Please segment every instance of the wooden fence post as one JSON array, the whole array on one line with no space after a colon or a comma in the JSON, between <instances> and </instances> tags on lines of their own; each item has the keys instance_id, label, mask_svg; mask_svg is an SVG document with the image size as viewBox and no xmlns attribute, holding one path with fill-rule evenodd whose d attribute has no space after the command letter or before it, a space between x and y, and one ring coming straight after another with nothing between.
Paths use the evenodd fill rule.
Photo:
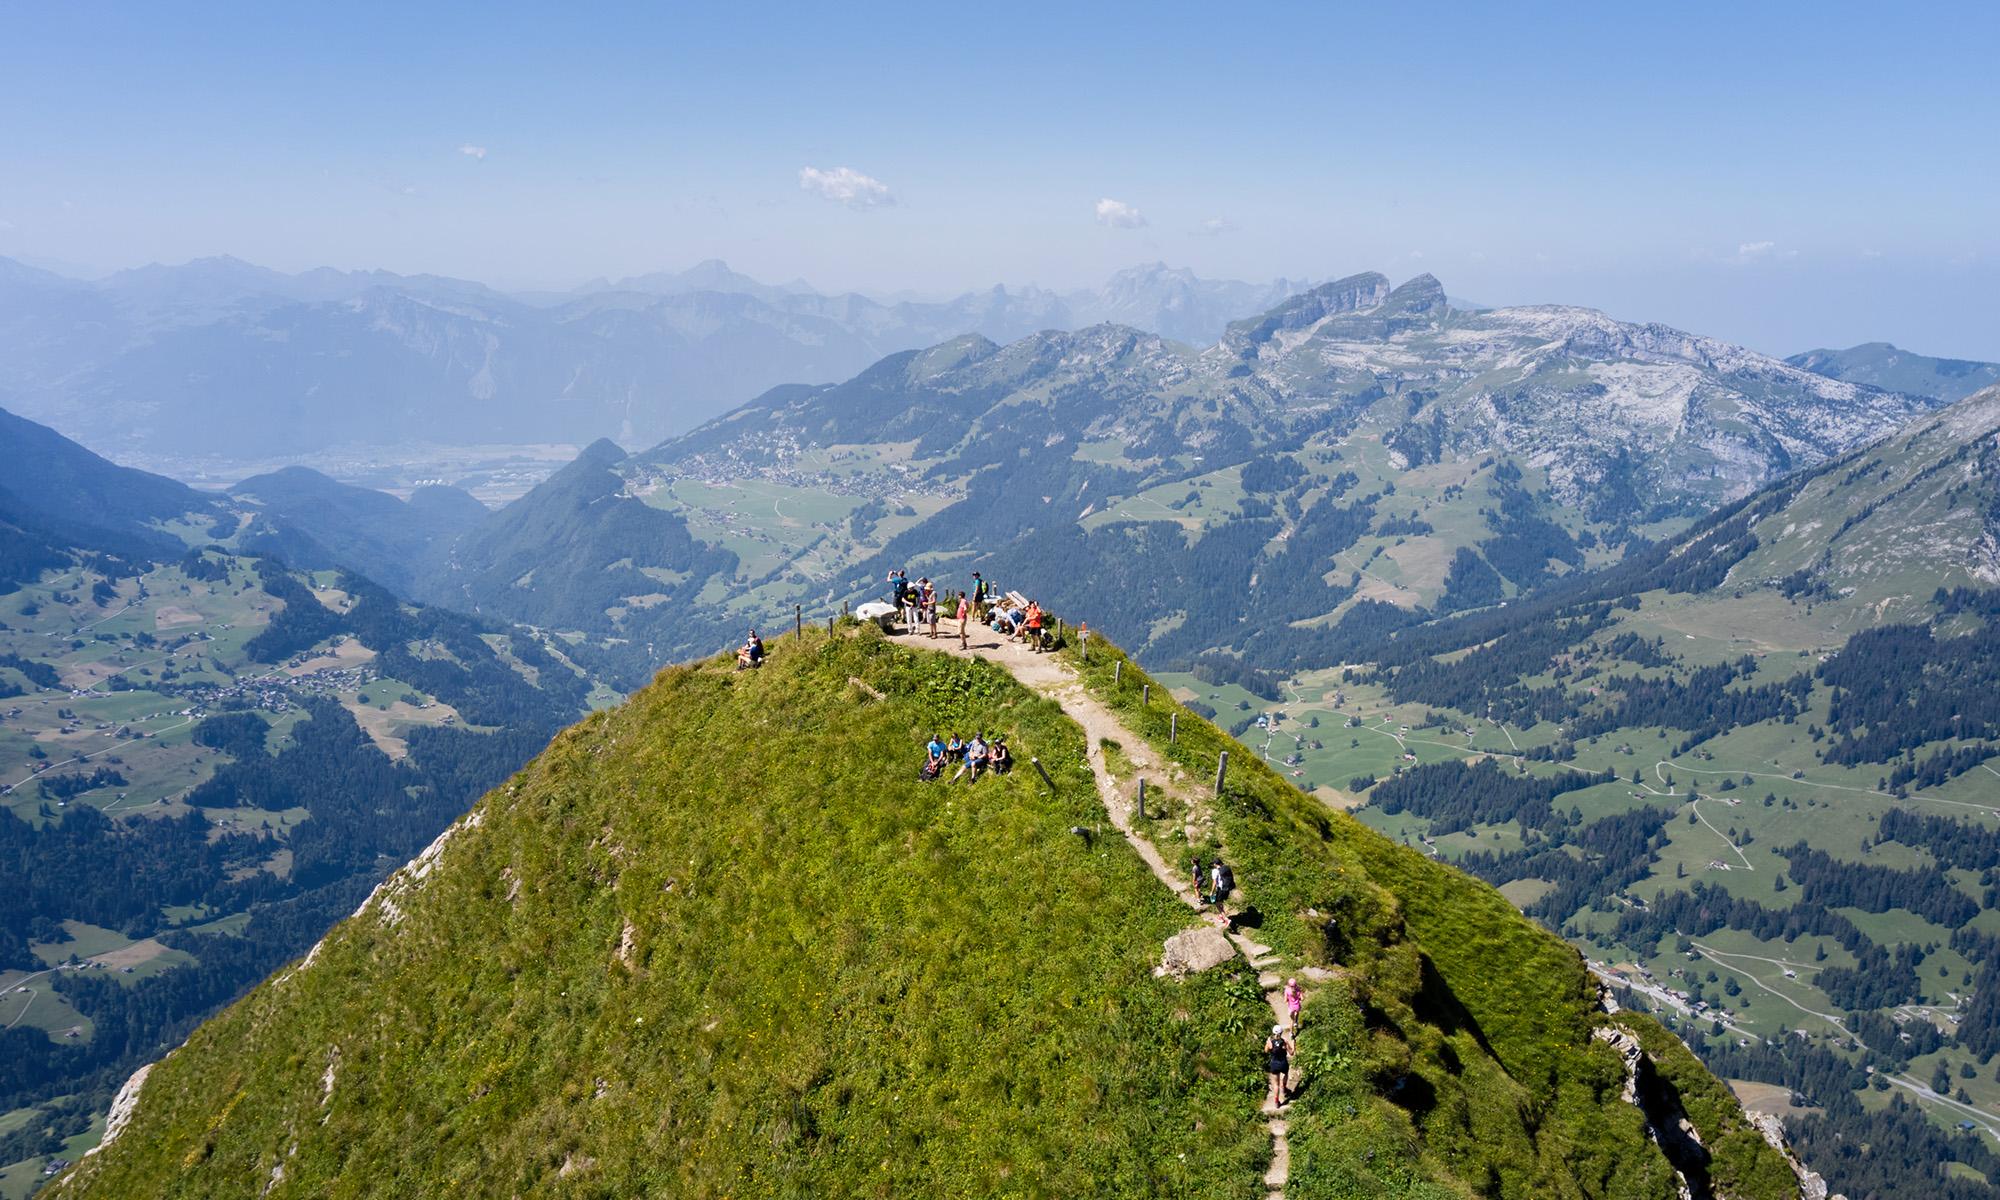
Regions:
<instances>
[{"instance_id":1,"label":"wooden fence post","mask_svg":"<svg viewBox=\"0 0 2000 1200\"><path fill-rule=\"evenodd\" d=\"M1178 714L1177 709L1170 713L1170 745L1176 743L1177 739L1177 728Z\"/></svg>"},{"instance_id":2,"label":"wooden fence post","mask_svg":"<svg viewBox=\"0 0 2000 1200\"><path fill-rule=\"evenodd\" d=\"M1142 820L1146 818L1145 798L1146 794L1146 780L1141 776L1138 780L1137 793L1138 816Z\"/></svg>"},{"instance_id":3,"label":"wooden fence post","mask_svg":"<svg viewBox=\"0 0 2000 1200\"><path fill-rule=\"evenodd\" d=\"M802 640L802 605L795 605L795 640Z\"/></svg>"},{"instance_id":4,"label":"wooden fence post","mask_svg":"<svg viewBox=\"0 0 2000 1200\"><path fill-rule=\"evenodd\" d=\"M1229 751L1222 751L1220 754L1215 783L1215 793L1219 797L1223 792L1229 755Z\"/></svg>"},{"instance_id":5,"label":"wooden fence post","mask_svg":"<svg viewBox=\"0 0 2000 1200\"><path fill-rule=\"evenodd\" d=\"M1122 676L1122 660L1118 660L1114 665L1114 686L1119 686Z\"/></svg>"},{"instance_id":6,"label":"wooden fence post","mask_svg":"<svg viewBox=\"0 0 2000 1200\"><path fill-rule=\"evenodd\" d=\"M1031 763L1049 788L1052 794L1057 790L1052 778L1036 757L1031 757Z\"/></svg>"},{"instance_id":7,"label":"wooden fence post","mask_svg":"<svg viewBox=\"0 0 2000 1200\"><path fill-rule=\"evenodd\" d=\"M1142 685L1142 705L1150 705L1150 683Z\"/></svg>"}]
</instances>

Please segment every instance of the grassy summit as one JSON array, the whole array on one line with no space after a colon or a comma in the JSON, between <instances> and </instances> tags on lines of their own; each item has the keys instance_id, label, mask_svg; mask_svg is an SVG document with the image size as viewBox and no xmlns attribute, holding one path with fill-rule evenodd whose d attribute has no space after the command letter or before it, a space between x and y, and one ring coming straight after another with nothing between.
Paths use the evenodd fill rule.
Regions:
<instances>
[{"instance_id":1,"label":"grassy summit","mask_svg":"<svg viewBox=\"0 0 2000 1200\"><path fill-rule=\"evenodd\" d=\"M1162 941L1194 920L1104 820L1078 726L996 666L895 646L870 630L783 644L763 671L738 675L718 660L671 670L624 706L574 726L292 970L264 984L152 1070L129 1126L55 1190L61 1196L673 1195L678 1196L1258 1196L1271 1141L1256 1108L1264 1086L1255 1049L1270 1010L1241 959L1183 981L1152 976ZM1278 951L1331 973L1308 1007L1289 1196L1670 1196L1671 1171L1631 1105L1575 957L1480 885L1316 809L1270 774L1245 768L1215 822ZM1790 1171L1712 1099L1715 1081L1663 1050L1660 1060L1715 1154L1721 1194L1781 1196ZM1005 731L1022 764L1012 777L950 787L916 781L917 748L932 730ZM1206 754L1223 736L1183 711L1173 754ZM1053 797L1026 761L1032 754L1054 775ZM1151 741L1151 714L1134 711L1132 730Z\"/></svg>"}]
</instances>

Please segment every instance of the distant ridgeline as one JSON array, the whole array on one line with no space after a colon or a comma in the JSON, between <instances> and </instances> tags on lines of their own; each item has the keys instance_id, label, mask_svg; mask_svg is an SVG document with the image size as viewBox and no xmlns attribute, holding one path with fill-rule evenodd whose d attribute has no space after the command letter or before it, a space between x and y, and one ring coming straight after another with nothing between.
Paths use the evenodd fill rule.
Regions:
<instances>
[{"instance_id":1,"label":"distant ridgeline","mask_svg":"<svg viewBox=\"0 0 2000 1200\"><path fill-rule=\"evenodd\" d=\"M127 1086L106 1145L55 1185L53 1197L408 1195L1035 1195L1259 1197L1271 1143L1260 1116L1262 1031L1272 1020L1253 969L1241 960L1184 977L1155 973L1163 941L1196 920L1119 836L1079 837L1105 822L1080 727L995 664L924 651L852 623L777 640L761 671L733 671L727 655L668 670L620 707L585 719L484 800L325 939ZM1664 1197L1676 1194L1678 1169L1700 1196L1795 1197L1795 1172L1748 1122L1728 1090L1646 1017L1604 1012L1580 958L1482 884L1321 807L1253 758L1231 772L1221 797L1199 786L1230 739L1169 699L1110 644L1095 640L1081 682L1138 739L1196 783L1163 781L1156 800L1182 814L1145 831L1171 859L1217 845L1229 855L1258 938L1317 971L1298 1046L1305 1087L1290 1109L1290 1196ZM938 727L998 733L1043 767L956 786L918 780L920 745ZM1204 846L1175 837L1176 821L1200 821Z\"/></svg>"}]
</instances>

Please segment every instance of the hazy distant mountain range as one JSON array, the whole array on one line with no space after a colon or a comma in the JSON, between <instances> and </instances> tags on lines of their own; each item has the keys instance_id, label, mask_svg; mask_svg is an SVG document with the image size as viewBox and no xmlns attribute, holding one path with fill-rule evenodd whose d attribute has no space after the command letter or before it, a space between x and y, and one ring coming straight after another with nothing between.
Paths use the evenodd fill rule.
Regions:
<instances>
[{"instance_id":1,"label":"hazy distant mountain range","mask_svg":"<svg viewBox=\"0 0 2000 1200\"><path fill-rule=\"evenodd\" d=\"M1892 390L1929 396L1947 404L2000 383L2000 363L1933 357L1910 352L1885 342L1872 342L1841 350L1817 349L1789 357L1787 363L1830 377Z\"/></svg>"},{"instance_id":2,"label":"hazy distant mountain range","mask_svg":"<svg viewBox=\"0 0 2000 1200\"><path fill-rule=\"evenodd\" d=\"M643 661L709 645L718 629L786 610L802 596L822 604L861 594L891 566L986 572L1032 583L1065 610L1098 611L1110 633L1171 662L1229 646L1272 668L1341 660L1368 631L1521 595L1553 577L1608 562L1780 477L1886 435L1936 406L1935 400L1827 378L1713 339L1558 306L1462 311L1427 274L1399 285L1370 272L1323 285L1234 324L1206 350L1115 324L1037 333L1002 346L977 334L887 357L842 384L783 387L692 432L625 459L607 442L460 540L446 569L418 575L423 598L604 640Z\"/></svg>"},{"instance_id":3,"label":"hazy distant mountain range","mask_svg":"<svg viewBox=\"0 0 2000 1200\"><path fill-rule=\"evenodd\" d=\"M88 283L0 258L0 403L110 452L266 459L348 445L587 442L603 435L638 445L687 429L778 384L838 381L886 355L971 332L1006 342L1033 332L1117 321L1193 344L1213 342L1230 320L1262 310L1307 286L1287 279L1264 285L1205 280L1158 263L1118 273L1102 289L1063 293L998 287L940 302L880 302L857 294L825 296L802 284L767 286L711 261L682 272L591 283L571 293L510 296L469 280L321 269L290 275L225 257L128 270Z\"/></svg>"}]
</instances>

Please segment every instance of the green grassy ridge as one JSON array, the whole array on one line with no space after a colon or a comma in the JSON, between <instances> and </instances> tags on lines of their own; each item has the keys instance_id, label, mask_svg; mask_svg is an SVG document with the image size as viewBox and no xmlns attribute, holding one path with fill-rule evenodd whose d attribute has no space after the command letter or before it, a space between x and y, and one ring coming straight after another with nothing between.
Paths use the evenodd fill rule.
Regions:
<instances>
[{"instance_id":1,"label":"green grassy ridge","mask_svg":"<svg viewBox=\"0 0 2000 1200\"><path fill-rule=\"evenodd\" d=\"M461 824L422 883L400 883L329 937L307 969L266 983L155 1068L133 1125L55 1195L257 1195L283 1165L270 1197L462 1191L475 1195L1257 1195L1270 1144L1253 1109L1262 1088L1253 1046L1268 1012L1250 976L1234 965L1182 983L1151 978L1161 941L1190 917L1115 836L1086 847L1069 829L1102 821L1079 728L996 666L900 647L868 630L782 642L763 672L733 674L720 659L668 671L623 707L576 725ZM1623 1075L1611 1050L1591 1042L1587 981L1551 971L1569 953L1483 886L1316 807L1260 763L1236 761L1217 824L1246 893L1268 916L1262 937L1305 958L1349 967L1313 998L1299 1052L1311 1082L1294 1106L1292 1196L1657 1196L1671 1192L1670 1171L1618 1094ZM974 787L918 784L915 749L933 729L1007 731L1019 757L1037 756L1059 785L1051 797L1030 768ZM1109 694L1110 649L1094 640L1087 680L1146 739L1164 741L1165 705L1137 713L1139 673ZM1427 936L1473 938L1455 950L1521 993L1504 1011L1488 991L1459 997ZM1185 711L1173 753L1191 763L1233 742ZM1344 929L1327 940L1304 897Z\"/></svg>"},{"instance_id":2,"label":"green grassy ridge","mask_svg":"<svg viewBox=\"0 0 2000 1200\"><path fill-rule=\"evenodd\" d=\"M1356 968L1314 998L1301 1040L1300 1055L1339 1082L1307 1090L1294 1118L1291 1197L1452 1194L1448 1183L1495 1195L1654 1195L1671 1193L1666 1163L1646 1141L1640 1114L1621 1100L1623 1069L1590 1032L1606 1022L1582 958L1560 938L1525 918L1491 886L1388 839L1347 814L1327 810L1222 731L1182 707L1115 645L1093 637L1087 663L1073 648L1062 651L1090 693L1206 791L1220 751L1231 750L1224 797L1214 805L1219 834L1245 900L1263 915L1260 938L1306 959ZM1703 1141L1715 1152L1718 1195L1772 1198L1797 1194L1792 1170L1748 1124L1729 1093L1678 1040L1642 1016L1620 1018L1648 1029L1641 1037L1655 1068L1672 1081ZM1366 1079L1380 1087L1400 1074L1432 1092L1431 1106L1364 1103ZM1401 1051L1354 1031L1386 1026L1400 1034ZM1177 713L1177 737L1169 744L1170 719ZM1403 1148L1385 1158L1382 1143Z\"/></svg>"},{"instance_id":3,"label":"green grassy ridge","mask_svg":"<svg viewBox=\"0 0 2000 1200\"><path fill-rule=\"evenodd\" d=\"M1256 1195L1270 1143L1257 1117L1256 1028L1267 1016L1255 987L1223 970L1185 983L1151 978L1161 942L1190 916L1116 837L1087 846L1068 829L1100 819L1080 733L1052 702L1031 697L996 667L901 649L866 633L780 645L765 671L735 675L718 661L672 670L624 707L574 726L458 829L421 885L400 886L330 935L310 967L266 983L155 1068L133 1126L55 1195L258 1195L281 1164L273 1196L469 1193L475 1195ZM1037 755L1061 786L1051 798L1030 768L971 788L919 784L915 757L933 722L1008 731L1021 755ZM332 1046L341 1047L330 1099L320 1106ZM615 959L629 921L632 966ZM869 702L854 677L890 698Z\"/></svg>"}]
</instances>

